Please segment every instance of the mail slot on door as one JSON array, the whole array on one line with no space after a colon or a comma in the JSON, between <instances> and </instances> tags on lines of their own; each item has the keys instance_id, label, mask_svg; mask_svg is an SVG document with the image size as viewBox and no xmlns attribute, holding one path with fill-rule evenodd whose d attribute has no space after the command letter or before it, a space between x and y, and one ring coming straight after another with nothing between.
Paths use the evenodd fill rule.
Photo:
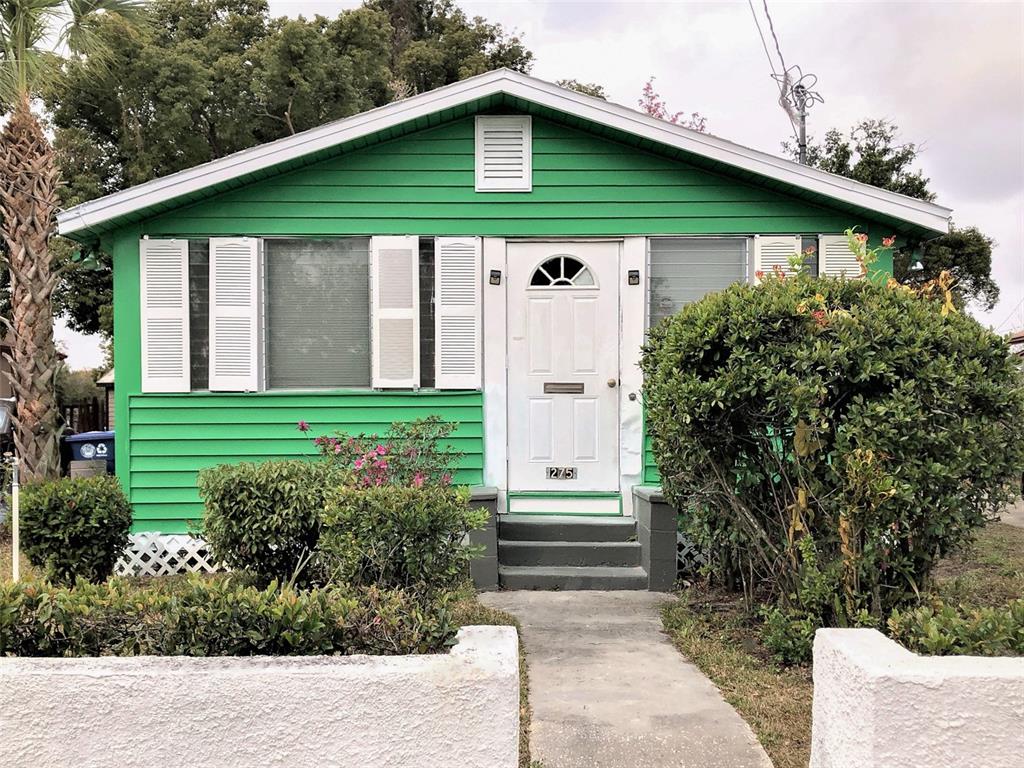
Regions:
<instances>
[{"instance_id":1,"label":"mail slot on door","mask_svg":"<svg viewBox=\"0 0 1024 768\"><path fill-rule=\"evenodd\" d=\"M543 386L543 392L546 394L584 394L584 384L581 382L545 382Z\"/></svg>"}]
</instances>

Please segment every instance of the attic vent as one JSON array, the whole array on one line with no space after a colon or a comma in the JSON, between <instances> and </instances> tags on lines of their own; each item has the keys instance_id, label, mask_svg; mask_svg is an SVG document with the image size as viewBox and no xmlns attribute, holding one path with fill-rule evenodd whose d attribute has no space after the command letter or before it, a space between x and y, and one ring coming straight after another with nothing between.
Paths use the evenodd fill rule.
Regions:
<instances>
[{"instance_id":1,"label":"attic vent","mask_svg":"<svg viewBox=\"0 0 1024 768\"><path fill-rule=\"evenodd\" d=\"M499 192L529 192L532 188L532 143L531 120L530 116L477 116L476 121L475 153L476 191Z\"/></svg>"}]
</instances>

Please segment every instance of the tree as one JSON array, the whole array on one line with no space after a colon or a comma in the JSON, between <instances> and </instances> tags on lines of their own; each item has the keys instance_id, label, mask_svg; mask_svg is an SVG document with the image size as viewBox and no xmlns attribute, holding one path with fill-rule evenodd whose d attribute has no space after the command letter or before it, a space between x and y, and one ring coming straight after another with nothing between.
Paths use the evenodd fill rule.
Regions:
<instances>
[{"instance_id":1,"label":"tree","mask_svg":"<svg viewBox=\"0 0 1024 768\"><path fill-rule=\"evenodd\" d=\"M836 129L829 130L821 144L811 143L808 147L808 164L829 172L922 200L933 201L936 195L928 189L930 180L913 167L920 152L918 144L900 142L898 125L884 119L867 119L859 122L845 134ZM920 243L914 242L894 255L894 277L904 284L919 285L934 279L944 270L951 272L956 279L953 296L960 307L973 302L986 309L994 308L999 296L999 286L991 279L992 240L974 227L960 228L951 225L949 234ZM783 142L783 148L793 158L799 155L792 142ZM924 269L913 271L909 268L918 260Z\"/></svg>"},{"instance_id":2,"label":"tree","mask_svg":"<svg viewBox=\"0 0 1024 768\"><path fill-rule=\"evenodd\" d=\"M61 168L76 169L60 192L61 204L70 206L297 132L497 67L528 71L533 58L518 36L480 18L469 19L454 3L428 0L375 0L330 18L271 18L266 0L157 0L149 5L154 24L140 28L110 14L95 20L95 34L114 52L100 65L86 58L68 61L64 81L44 92L55 130L54 143ZM73 264L66 269L54 294L54 308L67 317L69 326L83 332L112 334L110 258L96 253L98 268L87 272Z\"/></svg>"},{"instance_id":3,"label":"tree","mask_svg":"<svg viewBox=\"0 0 1024 768\"><path fill-rule=\"evenodd\" d=\"M604 100L608 100L608 96L603 86L595 83L585 83L572 79L563 79L556 82L558 86L565 88L590 96Z\"/></svg>"},{"instance_id":4,"label":"tree","mask_svg":"<svg viewBox=\"0 0 1024 768\"><path fill-rule=\"evenodd\" d=\"M518 35L507 33L501 24L489 22L478 16L471 19L451 0L370 0L365 7L386 12L392 29L391 48L391 67L396 78L407 85L415 92L422 92L475 75L502 67L528 73L534 58Z\"/></svg>"},{"instance_id":5,"label":"tree","mask_svg":"<svg viewBox=\"0 0 1024 768\"><path fill-rule=\"evenodd\" d=\"M993 240L974 227L959 228L951 224L950 232L946 235L921 243L918 252L902 251L894 255L894 276L904 284L919 286L938 276L943 271L949 271L955 279L953 291L956 302L961 308L972 301L990 311L999 300L999 287L991 277ZM924 269L911 271L910 266L919 260Z\"/></svg>"},{"instance_id":6,"label":"tree","mask_svg":"<svg viewBox=\"0 0 1024 768\"><path fill-rule=\"evenodd\" d=\"M666 103L654 89L654 76L651 76L644 86L641 97L637 103L642 110L653 117L700 132L706 132L706 118L695 112L686 117L683 111L669 113Z\"/></svg>"},{"instance_id":7,"label":"tree","mask_svg":"<svg viewBox=\"0 0 1024 768\"><path fill-rule=\"evenodd\" d=\"M143 7L134 0L21 0L0 5L0 103L6 119L0 138L0 226L6 251L10 285L12 350L10 380L19 405L14 416L14 441L27 480L40 479L55 474L59 468L55 380L59 364L53 336L52 293L61 273L49 248L57 206L60 181L55 152L31 103L46 85L59 77L66 60L48 46L53 40L57 51L67 50L70 57L87 58L96 65L104 59L105 47L93 32L100 17L109 16L137 22Z\"/></svg>"}]
</instances>

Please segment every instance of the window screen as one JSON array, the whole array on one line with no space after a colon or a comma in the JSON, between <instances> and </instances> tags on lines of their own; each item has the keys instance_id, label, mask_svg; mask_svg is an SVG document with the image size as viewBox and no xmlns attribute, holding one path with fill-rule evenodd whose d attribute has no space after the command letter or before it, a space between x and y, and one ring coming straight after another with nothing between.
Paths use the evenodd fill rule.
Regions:
<instances>
[{"instance_id":1,"label":"window screen","mask_svg":"<svg viewBox=\"0 0 1024 768\"><path fill-rule=\"evenodd\" d=\"M190 358L190 387L192 391L208 389L209 383L209 240L190 240L188 252Z\"/></svg>"},{"instance_id":2,"label":"window screen","mask_svg":"<svg viewBox=\"0 0 1024 768\"><path fill-rule=\"evenodd\" d=\"M266 375L268 388L302 388L369 387L371 383L370 350L369 238L345 238L326 240L270 239L264 241Z\"/></svg>"},{"instance_id":3,"label":"window screen","mask_svg":"<svg viewBox=\"0 0 1024 768\"><path fill-rule=\"evenodd\" d=\"M420 294L419 298L420 310L420 387L432 389L435 385L435 323L434 298L435 276L435 238L422 237L419 241L419 284Z\"/></svg>"},{"instance_id":4,"label":"window screen","mask_svg":"<svg viewBox=\"0 0 1024 768\"><path fill-rule=\"evenodd\" d=\"M801 239L801 246L804 256L803 263L810 276L815 277L819 277L819 267L818 238L815 236L803 236ZM813 248L813 252L808 254L808 249Z\"/></svg>"},{"instance_id":5,"label":"window screen","mask_svg":"<svg viewBox=\"0 0 1024 768\"><path fill-rule=\"evenodd\" d=\"M652 327L665 318L676 313L685 305L699 299L708 293L723 289L735 282L747 280L747 238L656 238L649 241L649 323Z\"/></svg>"}]
</instances>

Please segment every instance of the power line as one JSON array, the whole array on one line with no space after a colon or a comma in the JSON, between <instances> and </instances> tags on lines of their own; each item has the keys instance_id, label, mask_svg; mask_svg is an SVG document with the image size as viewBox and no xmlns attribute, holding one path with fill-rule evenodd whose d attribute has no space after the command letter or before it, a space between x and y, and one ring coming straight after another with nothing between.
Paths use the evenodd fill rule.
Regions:
<instances>
[{"instance_id":1,"label":"power line","mask_svg":"<svg viewBox=\"0 0 1024 768\"><path fill-rule=\"evenodd\" d=\"M1022 298L1010 311L1005 318L994 330L997 333L1005 326L1014 319L1014 316L1018 309L1024 307L1024 298Z\"/></svg>"},{"instance_id":2,"label":"power line","mask_svg":"<svg viewBox=\"0 0 1024 768\"><path fill-rule=\"evenodd\" d=\"M770 32L774 42L776 51L784 73L787 69L784 60L778 38L775 32L773 22L768 7L767 0L763 0L763 4L765 15L768 21Z\"/></svg>"},{"instance_id":3,"label":"power line","mask_svg":"<svg viewBox=\"0 0 1024 768\"><path fill-rule=\"evenodd\" d=\"M752 0L748 0L748 4L759 35L761 40L764 51L773 75L777 75L774 63L769 52L765 38L755 11Z\"/></svg>"}]
</instances>

